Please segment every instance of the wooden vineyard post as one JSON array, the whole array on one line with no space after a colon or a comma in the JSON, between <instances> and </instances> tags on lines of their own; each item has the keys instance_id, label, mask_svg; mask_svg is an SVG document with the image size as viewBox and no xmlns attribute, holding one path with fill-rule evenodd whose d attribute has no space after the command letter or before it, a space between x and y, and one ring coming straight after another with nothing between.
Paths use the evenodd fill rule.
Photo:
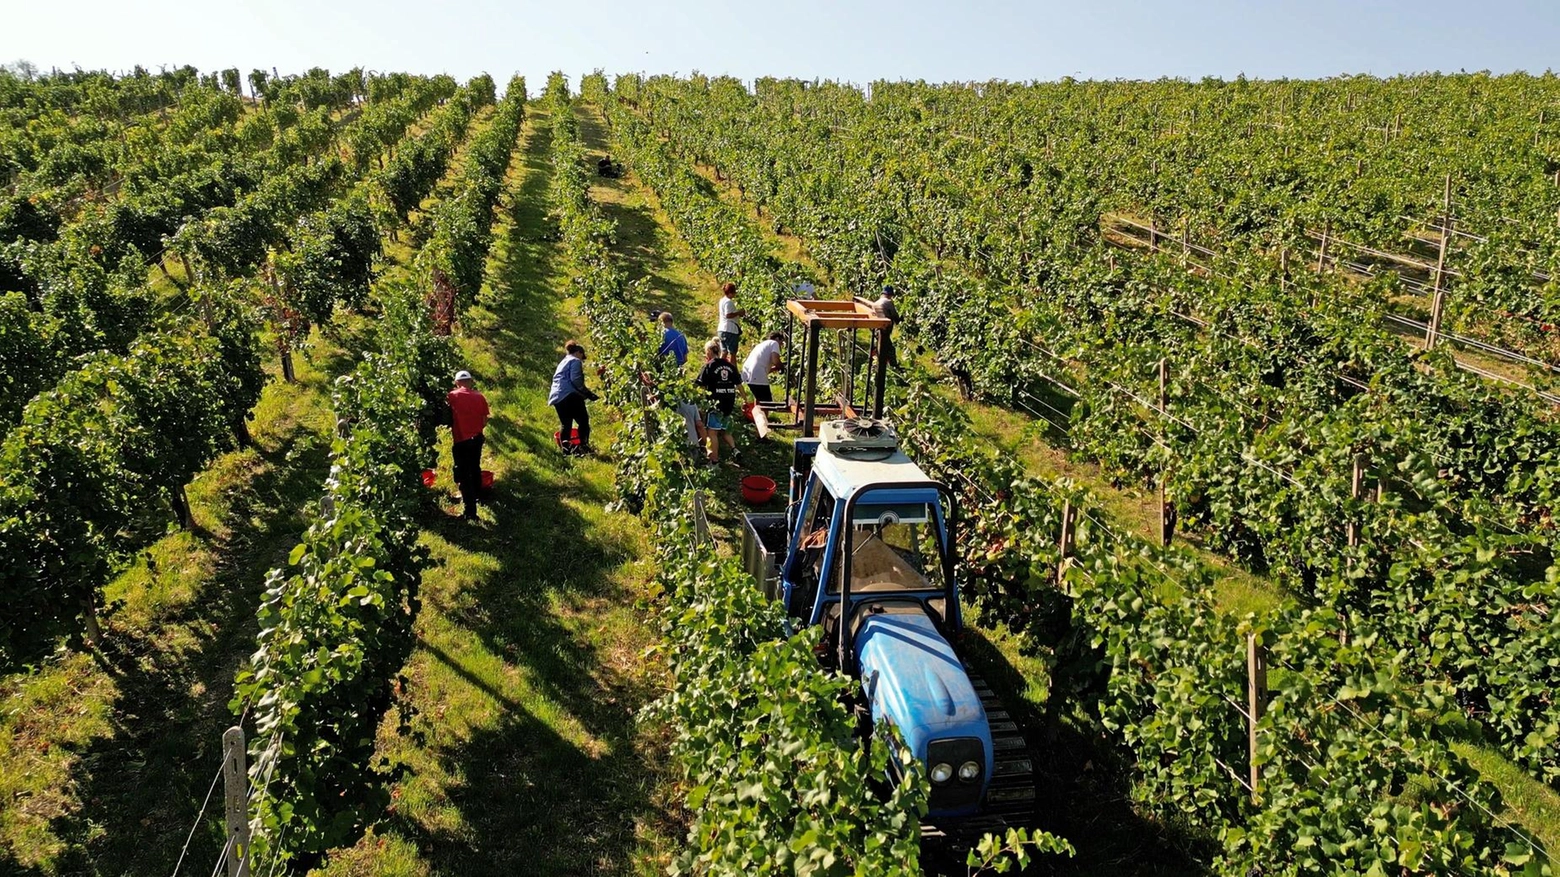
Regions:
<instances>
[{"instance_id":1,"label":"wooden vineyard post","mask_svg":"<svg viewBox=\"0 0 1560 877\"><path fill-rule=\"evenodd\" d=\"M1182 266L1184 266L1189 259L1190 252L1189 237L1189 229L1190 219L1189 215L1183 218L1181 233Z\"/></svg>"},{"instance_id":2,"label":"wooden vineyard post","mask_svg":"<svg viewBox=\"0 0 1560 877\"><path fill-rule=\"evenodd\" d=\"M1325 223L1319 246L1316 268L1316 273L1321 273L1325 266L1325 262L1330 234L1330 220Z\"/></svg>"},{"instance_id":3,"label":"wooden vineyard post","mask_svg":"<svg viewBox=\"0 0 1560 877\"><path fill-rule=\"evenodd\" d=\"M1248 751L1249 781L1253 803L1257 803L1259 798L1259 768L1257 762L1257 736L1258 726L1265 709L1265 696L1267 687L1265 647L1260 643L1254 633L1247 633L1248 707Z\"/></svg>"},{"instance_id":4,"label":"wooden vineyard post","mask_svg":"<svg viewBox=\"0 0 1560 877\"><path fill-rule=\"evenodd\" d=\"M271 285L275 310L282 312L282 318L272 322L277 331L277 344L284 380L288 383L296 383L296 377L291 348L291 326L286 314L286 308L283 302L282 287L274 266L274 253L265 264L265 274Z\"/></svg>"},{"instance_id":5,"label":"wooden vineyard post","mask_svg":"<svg viewBox=\"0 0 1560 877\"><path fill-rule=\"evenodd\" d=\"M1169 546L1173 538L1174 524L1174 511L1168 497L1168 485L1170 464L1167 458L1159 480L1159 511L1160 537L1162 545ZM1158 363L1158 409L1161 419L1161 436L1165 433L1164 421L1168 419L1168 358L1161 358Z\"/></svg>"},{"instance_id":6,"label":"wooden vineyard post","mask_svg":"<svg viewBox=\"0 0 1560 877\"><path fill-rule=\"evenodd\" d=\"M1162 418L1167 415L1168 395L1168 367L1167 358L1163 357L1157 363L1158 385L1158 392L1157 403L1159 412Z\"/></svg>"},{"instance_id":7,"label":"wooden vineyard post","mask_svg":"<svg viewBox=\"0 0 1560 877\"><path fill-rule=\"evenodd\" d=\"M1167 488L1169 472L1167 467L1162 471L1159 486L1159 505L1160 539L1162 545L1168 547L1173 540L1174 524L1174 513L1169 500Z\"/></svg>"},{"instance_id":8,"label":"wooden vineyard post","mask_svg":"<svg viewBox=\"0 0 1560 877\"><path fill-rule=\"evenodd\" d=\"M95 648L101 643L101 627L97 611L95 596L89 596L83 600L84 634L84 641L90 647Z\"/></svg>"},{"instance_id":9,"label":"wooden vineyard post","mask_svg":"<svg viewBox=\"0 0 1560 877\"><path fill-rule=\"evenodd\" d=\"M287 334L284 324L278 335L278 348L284 380L288 383L296 383L297 379L290 346L286 336Z\"/></svg>"},{"instance_id":10,"label":"wooden vineyard post","mask_svg":"<svg viewBox=\"0 0 1560 877\"><path fill-rule=\"evenodd\" d=\"M703 491L695 490L693 494L694 519L696 535L700 542L707 545L712 543L707 515Z\"/></svg>"},{"instance_id":11,"label":"wooden vineyard post","mask_svg":"<svg viewBox=\"0 0 1560 877\"><path fill-rule=\"evenodd\" d=\"M816 381L818 361L819 331L820 327L815 323L809 323L806 328L806 364L802 438L812 437L815 414Z\"/></svg>"},{"instance_id":12,"label":"wooden vineyard post","mask_svg":"<svg viewBox=\"0 0 1560 877\"><path fill-rule=\"evenodd\" d=\"M1075 536L1076 510L1070 500L1065 500L1063 505L1061 529L1058 542L1059 558L1056 574L1056 582L1059 589L1066 590L1065 583L1065 573L1072 563L1072 555L1075 548Z\"/></svg>"},{"instance_id":13,"label":"wooden vineyard post","mask_svg":"<svg viewBox=\"0 0 1560 877\"><path fill-rule=\"evenodd\" d=\"M1148 226L1150 247L1151 251L1158 251L1156 219L1150 217Z\"/></svg>"},{"instance_id":14,"label":"wooden vineyard post","mask_svg":"<svg viewBox=\"0 0 1560 877\"><path fill-rule=\"evenodd\" d=\"M1452 223L1451 208L1451 174L1446 176L1443 204L1443 214L1437 261L1434 276L1434 288L1431 312L1425 339L1425 349L1433 349L1438 341L1445 297L1445 266Z\"/></svg>"},{"instance_id":15,"label":"wooden vineyard post","mask_svg":"<svg viewBox=\"0 0 1560 877\"><path fill-rule=\"evenodd\" d=\"M243 729L237 725L228 729L223 736L224 761L223 766L226 832L227 836L226 855L228 877L249 877L249 857L250 841L247 804L248 798L247 758Z\"/></svg>"},{"instance_id":16,"label":"wooden vineyard post","mask_svg":"<svg viewBox=\"0 0 1560 877\"><path fill-rule=\"evenodd\" d=\"M1366 458L1364 453L1359 453L1354 456L1353 463L1351 485L1351 499L1358 500L1362 497L1363 476ZM1354 515L1351 515L1347 527L1347 545L1352 548L1359 546L1360 528L1359 522Z\"/></svg>"},{"instance_id":17,"label":"wooden vineyard post","mask_svg":"<svg viewBox=\"0 0 1560 877\"><path fill-rule=\"evenodd\" d=\"M1280 276L1280 285L1282 291L1287 289L1289 273L1288 256L1288 245L1281 247L1279 256Z\"/></svg>"}]
</instances>

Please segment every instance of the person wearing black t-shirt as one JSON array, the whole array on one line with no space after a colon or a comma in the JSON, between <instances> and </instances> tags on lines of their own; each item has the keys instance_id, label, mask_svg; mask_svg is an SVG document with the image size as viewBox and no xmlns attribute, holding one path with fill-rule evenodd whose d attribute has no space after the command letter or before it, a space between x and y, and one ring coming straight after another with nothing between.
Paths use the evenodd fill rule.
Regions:
<instances>
[{"instance_id":1,"label":"person wearing black t-shirt","mask_svg":"<svg viewBox=\"0 0 1560 877\"><path fill-rule=\"evenodd\" d=\"M706 436L709 442L708 459L713 463L719 462L719 445L723 436L731 451L734 463L738 458L735 439L730 429L741 379L739 370L723 354L721 342L717 339L712 339L704 346L705 363L694 383L705 389L709 396L704 418Z\"/></svg>"}]
</instances>

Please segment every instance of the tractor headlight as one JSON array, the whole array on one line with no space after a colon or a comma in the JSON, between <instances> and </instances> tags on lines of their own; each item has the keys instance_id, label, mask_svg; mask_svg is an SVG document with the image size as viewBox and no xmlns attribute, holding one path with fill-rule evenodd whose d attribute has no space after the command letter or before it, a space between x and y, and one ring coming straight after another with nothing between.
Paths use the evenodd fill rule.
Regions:
<instances>
[{"instance_id":1,"label":"tractor headlight","mask_svg":"<svg viewBox=\"0 0 1560 877\"><path fill-rule=\"evenodd\" d=\"M974 761L967 761L960 766L958 770L958 775L961 780L967 782L973 781L979 777L981 770L981 765Z\"/></svg>"},{"instance_id":2,"label":"tractor headlight","mask_svg":"<svg viewBox=\"0 0 1560 877\"><path fill-rule=\"evenodd\" d=\"M952 778L954 771L953 767L949 764L945 762L937 763L931 770L930 777L933 783L940 784L946 783Z\"/></svg>"}]
</instances>

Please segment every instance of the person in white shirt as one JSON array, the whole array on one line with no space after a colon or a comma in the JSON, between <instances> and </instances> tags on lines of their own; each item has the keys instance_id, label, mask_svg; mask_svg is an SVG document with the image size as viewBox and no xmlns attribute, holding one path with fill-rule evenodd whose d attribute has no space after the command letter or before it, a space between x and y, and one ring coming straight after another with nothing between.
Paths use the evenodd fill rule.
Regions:
<instances>
[{"instance_id":1,"label":"person in white shirt","mask_svg":"<svg viewBox=\"0 0 1560 877\"><path fill-rule=\"evenodd\" d=\"M741 329L738 319L746 315L746 310L737 307L735 300L737 289L735 283L727 282L722 286L722 297L718 304L718 335L721 347L729 358L736 360Z\"/></svg>"},{"instance_id":2,"label":"person in white shirt","mask_svg":"<svg viewBox=\"0 0 1560 877\"><path fill-rule=\"evenodd\" d=\"M744 361L741 372L742 379L757 402L764 403L772 401L769 375L782 370L782 346L785 341L785 332L775 331L754 347Z\"/></svg>"}]
</instances>

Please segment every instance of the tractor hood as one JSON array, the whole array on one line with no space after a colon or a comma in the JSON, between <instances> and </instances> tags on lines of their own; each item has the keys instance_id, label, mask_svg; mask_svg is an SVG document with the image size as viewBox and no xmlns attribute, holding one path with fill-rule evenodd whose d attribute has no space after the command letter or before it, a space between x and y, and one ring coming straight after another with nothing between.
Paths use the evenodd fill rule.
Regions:
<instances>
[{"instance_id":1,"label":"tractor hood","mask_svg":"<svg viewBox=\"0 0 1560 877\"><path fill-rule=\"evenodd\" d=\"M862 621L855 638L858 665L870 699L873 722L888 720L897 727L916 758L926 764L931 743L956 739L980 743L981 779L976 789L982 789L991 774L994 752L986 713L961 661L921 607L905 605L872 612ZM937 793L934 788L933 811L938 810Z\"/></svg>"}]
</instances>

